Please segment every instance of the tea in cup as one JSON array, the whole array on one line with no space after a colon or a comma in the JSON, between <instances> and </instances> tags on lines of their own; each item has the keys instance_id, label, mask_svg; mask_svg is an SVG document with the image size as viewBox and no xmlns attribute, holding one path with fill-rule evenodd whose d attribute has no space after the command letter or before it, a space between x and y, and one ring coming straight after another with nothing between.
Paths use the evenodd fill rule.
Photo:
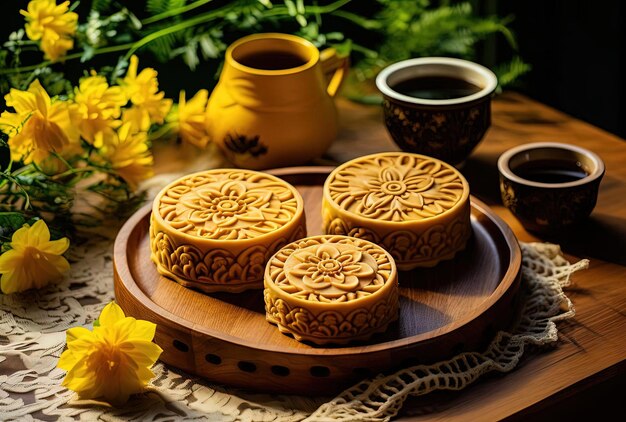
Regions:
<instances>
[{"instance_id":1,"label":"tea in cup","mask_svg":"<svg viewBox=\"0 0 626 422\"><path fill-rule=\"evenodd\" d=\"M604 163L598 155L581 147L564 143L548 142L539 142L519 146L508 150L499 157L498 168L500 175L500 189L503 203L520 221L524 227L531 231L556 233L583 221L590 215L596 203L600 183L605 172Z\"/></svg>"},{"instance_id":2,"label":"tea in cup","mask_svg":"<svg viewBox=\"0 0 626 422\"><path fill-rule=\"evenodd\" d=\"M391 65L381 71L376 80L377 87L383 95L383 107L385 124L393 140L402 150L435 157L454 165L462 163L482 139L491 123L491 97L497 86L497 79L494 73L481 65L461 59L441 57L426 57L406 60Z\"/></svg>"}]
</instances>

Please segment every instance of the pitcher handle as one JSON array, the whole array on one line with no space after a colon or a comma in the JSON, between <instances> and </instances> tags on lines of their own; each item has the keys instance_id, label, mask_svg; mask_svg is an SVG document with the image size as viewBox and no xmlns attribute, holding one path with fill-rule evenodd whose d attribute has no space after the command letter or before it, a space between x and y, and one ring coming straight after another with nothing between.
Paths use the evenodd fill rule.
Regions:
<instances>
[{"instance_id":1,"label":"pitcher handle","mask_svg":"<svg viewBox=\"0 0 626 422\"><path fill-rule=\"evenodd\" d=\"M322 70L328 81L327 92L330 97L334 97L337 93L343 81L347 75L349 68L349 57L339 57L335 48L328 48L320 52L320 61L322 68Z\"/></svg>"}]
</instances>

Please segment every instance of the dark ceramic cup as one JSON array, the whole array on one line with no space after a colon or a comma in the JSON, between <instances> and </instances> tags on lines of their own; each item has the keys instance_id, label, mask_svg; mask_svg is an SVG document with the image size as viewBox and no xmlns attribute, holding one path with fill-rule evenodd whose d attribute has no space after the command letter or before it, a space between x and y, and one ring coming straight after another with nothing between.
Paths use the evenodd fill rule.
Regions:
<instances>
[{"instance_id":1,"label":"dark ceramic cup","mask_svg":"<svg viewBox=\"0 0 626 422\"><path fill-rule=\"evenodd\" d=\"M494 73L479 64L460 59L441 57L425 57L406 60L391 65L381 71L376 80L377 87L383 95L383 107L385 124L393 140L403 151L417 153L441 159L456 166L465 161L475 147L482 139L491 123L491 97L497 86L497 79ZM408 95L398 91L404 82L418 78L430 78L450 78L467 82L474 86L475 90L469 95L443 99L435 99Z\"/></svg>"},{"instance_id":2,"label":"dark ceramic cup","mask_svg":"<svg viewBox=\"0 0 626 422\"><path fill-rule=\"evenodd\" d=\"M543 233L556 234L585 220L591 213L596 203L600 183L605 171L604 163L598 155L581 147L567 144L551 142L528 143L511 149L499 156L498 167L500 175L500 190L503 203L518 219L527 230Z\"/></svg>"}]
</instances>

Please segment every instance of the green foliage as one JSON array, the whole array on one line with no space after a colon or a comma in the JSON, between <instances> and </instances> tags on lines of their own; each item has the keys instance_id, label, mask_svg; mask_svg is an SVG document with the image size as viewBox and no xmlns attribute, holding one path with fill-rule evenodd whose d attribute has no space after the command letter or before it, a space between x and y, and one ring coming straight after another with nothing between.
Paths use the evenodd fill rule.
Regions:
<instances>
[{"instance_id":1,"label":"green foliage","mask_svg":"<svg viewBox=\"0 0 626 422\"><path fill-rule=\"evenodd\" d=\"M370 81L386 64L412 57L440 55L475 60L478 47L483 40L494 35L502 36L507 40L512 50L516 49L515 37L508 28L510 18L477 16L469 2L458 2L422 0L326 0L239 0L223 1L201 0L150 0L120 4L113 0L93 0L89 15L80 19L75 49L65 61L79 59L87 65L97 56L107 54L116 65L109 65L99 70L113 81L125 67L130 55L150 53L160 62L169 63L173 60L181 60L193 71L202 62L209 62L216 70L220 68L227 45L239 37L250 33L275 31L295 33L308 39L320 48L333 46L346 55L350 54L357 81ZM24 88L35 78L41 79L44 86L53 93L62 93L67 86L63 74L53 72L47 62L25 67L21 60L23 51L37 50L36 42L25 39L24 30L15 32L0 53L0 94L5 94L11 86ZM501 65L501 85L508 85L530 68L517 57L510 63Z\"/></svg>"},{"instance_id":2,"label":"green foliage","mask_svg":"<svg viewBox=\"0 0 626 422\"><path fill-rule=\"evenodd\" d=\"M155 15L166 12L169 10L179 8L185 5L186 0L147 0L146 5L146 9L150 14Z\"/></svg>"},{"instance_id":3,"label":"green foliage","mask_svg":"<svg viewBox=\"0 0 626 422\"><path fill-rule=\"evenodd\" d=\"M115 0L92 0L89 12L81 11L73 48L64 58L62 63L51 63L43 59L38 41L27 39L24 29L16 30L2 45L0 52L0 95L5 95L12 88L25 90L32 81L38 78L49 94L63 99L71 96L80 76L92 69L107 77L110 83L115 83L125 74L131 55L151 55L159 61L171 65L182 62L192 70L207 61L216 81L228 45L243 35L261 32L284 32L297 34L311 41L319 48L334 47L341 55L350 56L353 67L352 78L361 87L371 87L372 78L385 66L396 61L419 56L451 56L475 60L482 41L494 35L506 39L512 51L516 50L515 37L508 27L511 18L477 15L469 2L414 0L241 0L222 1L202 0L153 0L126 2ZM76 199L76 186L80 183L86 185L84 191L107 200L91 208L107 215L122 210L130 212L143 200L142 195L134 193L108 168L99 167L98 162L67 163L67 171L50 177L33 165L10 162L5 135L0 139L0 243L5 243L12 232L33 218L45 215L61 230L68 230L76 224L98 224L93 214L79 214L70 210ZM498 65L495 70L502 86L509 85L531 68L515 55L511 62ZM380 95L359 87L347 94L365 103L379 103ZM63 72L78 61L80 72ZM104 180L90 180L96 174L107 174Z\"/></svg>"},{"instance_id":4,"label":"green foliage","mask_svg":"<svg viewBox=\"0 0 626 422\"><path fill-rule=\"evenodd\" d=\"M18 212L0 212L0 253L1 253L8 249L8 244L11 239L12 233L24 225L28 220L26 216L22 213Z\"/></svg>"},{"instance_id":5,"label":"green foliage","mask_svg":"<svg viewBox=\"0 0 626 422\"><path fill-rule=\"evenodd\" d=\"M113 0L93 0L92 5L92 10L95 11L100 12L104 12L108 11L111 7Z\"/></svg>"},{"instance_id":6,"label":"green foliage","mask_svg":"<svg viewBox=\"0 0 626 422\"><path fill-rule=\"evenodd\" d=\"M493 69L497 76L500 86L507 86L513 84L519 77L528 72L532 69L531 65L524 62L520 57L516 56L509 62L499 65L494 69Z\"/></svg>"},{"instance_id":7,"label":"green foliage","mask_svg":"<svg viewBox=\"0 0 626 422\"><path fill-rule=\"evenodd\" d=\"M376 48L378 53L364 58L356 68L361 80L372 78L383 67L390 63L414 57L427 56L452 56L471 60L475 59L476 49L480 42L493 34L503 35L512 48L516 48L514 36L508 28L509 18L502 19L497 17L480 17L474 14L470 3L466 2L450 5L445 2L440 6L433 6L429 0L416 1L408 0L378 0L383 7L373 20L380 25L384 41ZM524 70L519 65L516 70Z\"/></svg>"}]
</instances>

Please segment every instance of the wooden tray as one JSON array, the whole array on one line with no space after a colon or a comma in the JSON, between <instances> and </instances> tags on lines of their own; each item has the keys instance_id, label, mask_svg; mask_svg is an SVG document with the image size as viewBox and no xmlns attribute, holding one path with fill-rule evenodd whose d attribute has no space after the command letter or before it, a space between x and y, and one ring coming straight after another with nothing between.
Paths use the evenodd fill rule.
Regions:
<instances>
[{"instance_id":1,"label":"wooden tray","mask_svg":"<svg viewBox=\"0 0 626 422\"><path fill-rule=\"evenodd\" d=\"M128 315L154 322L158 325L155 340L163 349L162 361L217 383L270 392L331 395L368 376L410 365L438 361L464 350L481 350L497 331L510 323L520 279L521 253L517 240L509 227L484 204L472 197L472 236L465 251L433 268L400 273L401 296L399 320L369 342L345 347L318 347L298 342L265 321L262 290L255 290L237 294L204 294L184 287L159 275L151 261L148 237L150 206L144 207L128 220L119 233L115 243L115 292L118 303ZM269 171L295 185L304 197L308 235L321 234L321 208L322 184L333 167L298 167Z\"/></svg>"}]
</instances>

